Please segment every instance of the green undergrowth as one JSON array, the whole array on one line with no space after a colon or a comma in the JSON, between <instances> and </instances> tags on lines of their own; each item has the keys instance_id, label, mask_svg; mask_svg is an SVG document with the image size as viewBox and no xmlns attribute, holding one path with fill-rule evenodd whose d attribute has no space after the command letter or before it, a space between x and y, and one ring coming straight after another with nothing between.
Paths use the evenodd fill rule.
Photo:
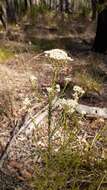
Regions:
<instances>
[{"instance_id":1,"label":"green undergrowth","mask_svg":"<svg viewBox=\"0 0 107 190\"><path fill-rule=\"evenodd\" d=\"M60 38L56 37L52 39L44 38L38 39L40 38L35 38L37 37L32 34L32 38L31 36L29 40L33 43L31 44L34 46L32 46L34 50L40 50L38 51L42 50L42 51L46 50L59 48L60 49L65 49L69 51L74 45L76 48L75 40L71 39L73 38L68 37L64 37Z\"/></svg>"},{"instance_id":2,"label":"green undergrowth","mask_svg":"<svg viewBox=\"0 0 107 190\"><path fill-rule=\"evenodd\" d=\"M38 50L38 51L42 49L43 51L49 49L54 49L56 46L56 43L59 41L55 40L41 39L35 39L37 40L33 41L33 48L34 50ZM58 47L60 45L58 44L57 44Z\"/></svg>"},{"instance_id":3,"label":"green undergrowth","mask_svg":"<svg viewBox=\"0 0 107 190\"><path fill-rule=\"evenodd\" d=\"M36 164L35 169L35 173L34 184L35 190L85 190L106 190L107 188L107 172L106 174L107 168L107 161L97 161L93 162L92 160L88 161L84 159L84 155L83 157L79 155L79 152L71 152L71 150L67 151L61 151L61 150L54 155L52 155L50 160L48 160L47 155L44 155L44 157L42 157L42 162L41 166Z\"/></svg>"}]
</instances>

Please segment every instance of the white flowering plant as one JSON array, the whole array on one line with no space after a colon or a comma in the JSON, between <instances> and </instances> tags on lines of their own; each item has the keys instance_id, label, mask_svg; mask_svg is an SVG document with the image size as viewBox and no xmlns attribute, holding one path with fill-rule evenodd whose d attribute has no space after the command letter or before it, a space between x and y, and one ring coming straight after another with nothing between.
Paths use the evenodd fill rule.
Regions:
<instances>
[{"instance_id":1,"label":"white flowering plant","mask_svg":"<svg viewBox=\"0 0 107 190\"><path fill-rule=\"evenodd\" d=\"M67 112L73 114L71 113L75 112L75 108L77 107L79 98L86 92L79 86L74 86L73 89L74 93L73 94L73 99L67 99L63 98L61 99L60 97L59 103L58 101L59 107L60 107L66 110Z\"/></svg>"},{"instance_id":2,"label":"white flowering plant","mask_svg":"<svg viewBox=\"0 0 107 190\"><path fill-rule=\"evenodd\" d=\"M69 61L73 61L73 59L67 55L67 54L64 50L58 49L51 49L53 50L44 51L45 56L51 58L49 59L62 60Z\"/></svg>"}]
</instances>

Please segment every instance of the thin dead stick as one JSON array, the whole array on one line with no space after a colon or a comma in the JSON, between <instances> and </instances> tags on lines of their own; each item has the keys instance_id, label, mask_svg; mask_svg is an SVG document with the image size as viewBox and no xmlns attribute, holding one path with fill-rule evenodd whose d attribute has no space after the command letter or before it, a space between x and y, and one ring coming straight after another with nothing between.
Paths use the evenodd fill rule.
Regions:
<instances>
[{"instance_id":1,"label":"thin dead stick","mask_svg":"<svg viewBox=\"0 0 107 190\"><path fill-rule=\"evenodd\" d=\"M42 53L38 53L40 54L34 56L25 62L28 63L38 58L42 55L44 55L43 51Z\"/></svg>"}]
</instances>

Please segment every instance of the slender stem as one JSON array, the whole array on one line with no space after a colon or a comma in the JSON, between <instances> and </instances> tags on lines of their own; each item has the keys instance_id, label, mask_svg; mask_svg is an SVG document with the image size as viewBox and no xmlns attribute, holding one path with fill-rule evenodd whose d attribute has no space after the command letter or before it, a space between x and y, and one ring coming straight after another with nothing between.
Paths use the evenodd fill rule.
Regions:
<instances>
[{"instance_id":1,"label":"slender stem","mask_svg":"<svg viewBox=\"0 0 107 190\"><path fill-rule=\"evenodd\" d=\"M52 104L51 95L49 95L48 99L49 103L48 110L48 157L50 160L51 148L51 126L52 112Z\"/></svg>"},{"instance_id":2,"label":"slender stem","mask_svg":"<svg viewBox=\"0 0 107 190\"><path fill-rule=\"evenodd\" d=\"M97 190L100 190L102 184L106 176L106 173L105 173L102 178L99 185L98 186Z\"/></svg>"}]
</instances>

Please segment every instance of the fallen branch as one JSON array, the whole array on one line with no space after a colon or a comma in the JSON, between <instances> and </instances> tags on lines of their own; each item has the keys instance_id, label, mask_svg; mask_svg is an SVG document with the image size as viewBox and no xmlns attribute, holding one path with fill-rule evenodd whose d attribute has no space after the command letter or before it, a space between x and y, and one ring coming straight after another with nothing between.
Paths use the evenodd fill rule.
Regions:
<instances>
[{"instance_id":1,"label":"fallen branch","mask_svg":"<svg viewBox=\"0 0 107 190\"><path fill-rule=\"evenodd\" d=\"M46 107L42 109L42 110L32 117L29 118L31 119L26 120L26 121L21 128L18 133L19 136L23 131L27 134L25 135L29 135L35 128L37 126L43 122L43 121L48 115L48 106L49 105L45 106ZM79 104L78 104L75 109L78 113L83 114L83 113L88 117L92 117L94 118L101 117L105 119L107 119L107 108L103 108L95 107ZM53 106L52 111L56 110L56 109L58 106L58 99L56 96L52 103Z\"/></svg>"},{"instance_id":2,"label":"fallen branch","mask_svg":"<svg viewBox=\"0 0 107 190\"><path fill-rule=\"evenodd\" d=\"M84 114L88 117L94 117L92 118L96 117L94 118L101 117L105 119L107 119L107 108L94 107L80 104L78 104L76 108L76 111L81 114L84 113L86 113Z\"/></svg>"}]
</instances>

